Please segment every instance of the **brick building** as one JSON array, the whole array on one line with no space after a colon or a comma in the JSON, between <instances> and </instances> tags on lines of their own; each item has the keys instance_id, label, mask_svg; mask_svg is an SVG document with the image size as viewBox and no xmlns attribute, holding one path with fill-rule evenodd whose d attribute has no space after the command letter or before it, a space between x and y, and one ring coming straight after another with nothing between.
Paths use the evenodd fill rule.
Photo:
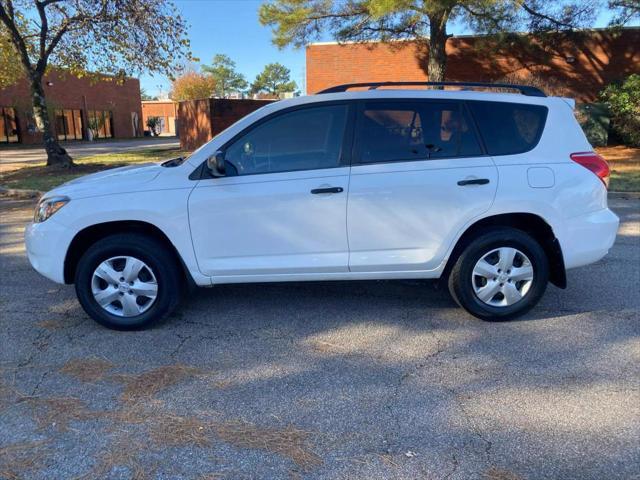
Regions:
<instances>
[{"instance_id":1,"label":"brick building","mask_svg":"<svg viewBox=\"0 0 640 480\"><path fill-rule=\"evenodd\" d=\"M241 118L255 110L273 101L274 100L228 99L208 99L179 102L178 113L180 120L178 124L181 149L194 150L208 141Z\"/></svg>"},{"instance_id":2,"label":"brick building","mask_svg":"<svg viewBox=\"0 0 640 480\"><path fill-rule=\"evenodd\" d=\"M521 79L525 81L533 75L544 79L564 96L568 96L582 102L593 102L602 88L609 83L634 73L640 73L640 27L623 28L619 33L603 30L594 30L576 33L552 42L553 46L544 50L535 48L527 49L508 45L498 50L490 48L487 37L469 36L457 36L449 39L446 46L448 58L447 81L477 81L490 82L505 79ZM428 49L413 42L393 42L389 44L372 43L358 44L349 43L341 45L329 42L308 45L306 52L307 92L311 94L328 87L340 84L371 81L427 81L426 68Z\"/></svg>"},{"instance_id":3,"label":"brick building","mask_svg":"<svg viewBox=\"0 0 640 480\"><path fill-rule=\"evenodd\" d=\"M63 71L53 71L45 76L43 82L53 129L61 142L94 138L130 138L142 135L142 116L139 80L128 78L121 82L107 76L79 78ZM25 79L11 86L0 90L0 144L9 143L36 144L42 142L42 134L36 130L32 111L30 89Z\"/></svg>"},{"instance_id":4,"label":"brick building","mask_svg":"<svg viewBox=\"0 0 640 480\"><path fill-rule=\"evenodd\" d=\"M158 129L158 133L162 134L177 135L178 107L178 103L171 100L153 100L151 101L142 101L142 119L144 128L148 130L147 123L147 119L150 117L160 117L160 126Z\"/></svg>"}]
</instances>

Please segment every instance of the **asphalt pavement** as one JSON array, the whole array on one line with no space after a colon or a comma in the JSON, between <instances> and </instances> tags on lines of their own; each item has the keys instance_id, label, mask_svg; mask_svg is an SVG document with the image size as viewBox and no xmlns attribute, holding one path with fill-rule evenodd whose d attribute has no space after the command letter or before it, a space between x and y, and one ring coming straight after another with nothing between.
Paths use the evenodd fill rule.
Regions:
<instances>
[{"instance_id":1,"label":"asphalt pavement","mask_svg":"<svg viewBox=\"0 0 640 480\"><path fill-rule=\"evenodd\" d=\"M39 276L28 264L22 243L23 227L32 215L33 203L0 198L0 478L57 479L478 479L637 479L640 471L640 210L639 200L613 200L610 205L623 219L616 243L609 256L593 265L570 271L566 291L550 286L538 307L520 321L496 324L479 321L457 308L446 292L425 281L344 282L230 285L195 292L166 323L144 332L110 332L87 318L75 298L73 286L59 286Z\"/></svg>"}]
</instances>

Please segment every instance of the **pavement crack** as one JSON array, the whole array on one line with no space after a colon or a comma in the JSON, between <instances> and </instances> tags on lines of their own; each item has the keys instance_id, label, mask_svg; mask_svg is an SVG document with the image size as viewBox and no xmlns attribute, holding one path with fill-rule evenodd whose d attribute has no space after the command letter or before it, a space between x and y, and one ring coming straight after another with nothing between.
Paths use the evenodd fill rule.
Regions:
<instances>
[{"instance_id":1,"label":"pavement crack","mask_svg":"<svg viewBox=\"0 0 640 480\"><path fill-rule=\"evenodd\" d=\"M463 403L459 398L454 388L444 388L452 395L454 400L462 414L463 417L473 433L473 434L483 442L485 446L484 449L484 453L486 461L490 463L491 459L492 450L493 444L490 440L486 438L484 434L481 430L472 419L471 415L467 412Z\"/></svg>"},{"instance_id":2,"label":"pavement crack","mask_svg":"<svg viewBox=\"0 0 640 480\"><path fill-rule=\"evenodd\" d=\"M183 336L179 334L175 334L180 340L178 344L174 350L169 355L171 359L175 360L175 357L186 342L192 338L191 335L187 336Z\"/></svg>"},{"instance_id":3,"label":"pavement crack","mask_svg":"<svg viewBox=\"0 0 640 480\"><path fill-rule=\"evenodd\" d=\"M30 397L31 396L35 396L39 389L42 383L49 374L51 372L48 370L43 373L38 381L32 390Z\"/></svg>"},{"instance_id":4,"label":"pavement crack","mask_svg":"<svg viewBox=\"0 0 640 480\"><path fill-rule=\"evenodd\" d=\"M443 478L443 480L447 480L453 476L455 474L459 467L459 462L457 457L456 457L455 453L452 453L452 467L451 471L446 474Z\"/></svg>"}]
</instances>

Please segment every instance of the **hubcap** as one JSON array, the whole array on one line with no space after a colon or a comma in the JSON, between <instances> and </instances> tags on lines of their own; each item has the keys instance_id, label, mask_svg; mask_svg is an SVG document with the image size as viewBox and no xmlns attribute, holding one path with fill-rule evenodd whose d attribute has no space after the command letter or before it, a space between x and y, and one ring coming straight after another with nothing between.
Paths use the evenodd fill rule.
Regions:
<instances>
[{"instance_id":1,"label":"hubcap","mask_svg":"<svg viewBox=\"0 0 640 480\"><path fill-rule=\"evenodd\" d=\"M91 285L93 296L97 303L110 314L122 317L132 317L142 314L152 306L157 296L158 288L156 278L151 268L142 261L134 257L128 256L111 257L101 263L93 273Z\"/></svg>"},{"instance_id":2,"label":"hubcap","mask_svg":"<svg viewBox=\"0 0 640 480\"><path fill-rule=\"evenodd\" d=\"M530 289L534 278L534 272L533 267L528 257L517 249L509 247L502 247L491 251L480 258L473 269L472 278L472 283L476 296L484 303L496 307L506 307L516 303L526 296Z\"/></svg>"}]
</instances>

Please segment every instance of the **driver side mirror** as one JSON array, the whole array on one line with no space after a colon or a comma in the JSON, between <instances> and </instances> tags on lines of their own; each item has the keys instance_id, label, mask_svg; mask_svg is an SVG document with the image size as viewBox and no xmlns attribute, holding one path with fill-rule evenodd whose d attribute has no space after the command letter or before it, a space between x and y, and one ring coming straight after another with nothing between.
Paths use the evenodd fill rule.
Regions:
<instances>
[{"instance_id":1,"label":"driver side mirror","mask_svg":"<svg viewBox=\"0 0 640 480\"><path fill-rule=\"evenodd\" d=\"M207 167L213 177L222 177L226 175L226 170L224 154L222 151L217 151L215 154L207 159Z\"/></svg>"}]
</instances>

